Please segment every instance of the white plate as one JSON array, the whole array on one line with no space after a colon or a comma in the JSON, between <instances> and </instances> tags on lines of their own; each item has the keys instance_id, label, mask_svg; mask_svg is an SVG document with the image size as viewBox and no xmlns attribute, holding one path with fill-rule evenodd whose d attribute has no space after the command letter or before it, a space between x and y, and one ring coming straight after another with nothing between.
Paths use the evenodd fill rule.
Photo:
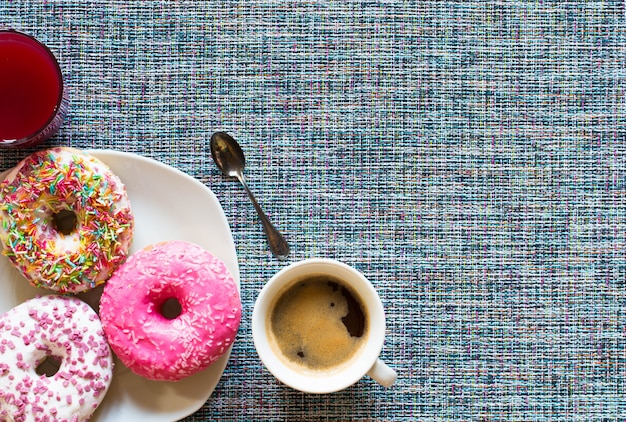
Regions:
<instances>
[{"instance_id":1,"label":"white plate","mask_svg":"<svg viewBox=\"0 0 626 422\"><path fill-rule=\"evenodd\" d=\"M119 176L126 186L135 218L135 232L130 252L134 252L152 243L168 240L186 240L202 246L224 261L239 287L239 270L235 247L228 223L218 200L209 188L183 172L151 159L128 153L105 150L92 150L88 151L104 162ZM177 382L150 381L136 375L117 360L111 387L101 405L90 421L101 422L172 422L192 414L207 401L222 375L230 355L230 348L225 355L204 371ZM50 292L32 287L12 266L6 257L1 256L0 264L0 314L29 299ZM83 298L89 303L94 297Z\"/></svg>"}]
</instances>

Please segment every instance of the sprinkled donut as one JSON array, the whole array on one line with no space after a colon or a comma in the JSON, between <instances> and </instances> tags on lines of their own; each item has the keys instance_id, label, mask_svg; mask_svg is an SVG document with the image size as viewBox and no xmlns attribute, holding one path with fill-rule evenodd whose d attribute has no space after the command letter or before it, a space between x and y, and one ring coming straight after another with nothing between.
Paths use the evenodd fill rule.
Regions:
<instances>
[{"instance_id":1,"label":"sprinkled donut","mask_svg":"<svg viewBox=\"0 0 626 422\"><path fill-rule=\"evenodd\" d=\"M111 383L113 366L112 355L97 315L87 304L74 297L51 295L30 299L0 316L0 420L20 422L35 421L84 421L90 417L102 401Z\"/></svg>"},{"instance_id":2,"label":"sprinkled donut","mask_svg":"<svg viewBox=\"0 0 626 422\"><path fill-rule=\"evenodd\" d=\"M239 326L241 315L241 303L237 285L223 262L209 252L194 244L182 241L169 241L152 245L131 255L105 284L100 303L100 314L105 334L113 351L125 365L137 374L152 380L176 381L191 375L207 367L225 353L234 340Z\"/></svg>"},{"instance_id":3,"label":"sprinkled donut","mask_svg":"<svg viewBox=\"0 0 626 422\"><path fill-rule=\"evenodd\" d=\"M125 187L117 176L100 160L77 149L59 147L37 152L21 161L0 185L0 241L4 247L3 252L20 272L36 287L43 287L62 293L76 293L90 289L106 281L112 272L125 260L132 237L134 221Z\"/></svg>"}]
</instances>

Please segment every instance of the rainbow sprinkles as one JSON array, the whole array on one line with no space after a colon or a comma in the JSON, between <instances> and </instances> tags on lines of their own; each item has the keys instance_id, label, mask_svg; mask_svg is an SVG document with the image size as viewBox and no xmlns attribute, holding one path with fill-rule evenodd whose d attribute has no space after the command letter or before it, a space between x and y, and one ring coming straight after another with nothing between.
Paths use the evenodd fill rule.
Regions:
<instances>
[{"instance_id":1,"label":"rainbow sprinkles","mask_svg":"<svg viewBox=\"0 0 626 422\"><path fill-rule=\"evenodd\" d=\"M34 153L19 163L0 185L0 241L4 248L2 252L34 287L42 287L62 293L76 293L90 289L106 281L112 273L126 258L133 234L134 220L126 190L120 179L100 160L77 149L60 147ZM61 213L74 216L76 222L70 231L60 230L54 218Z\"/></svg>"}]
</instances>

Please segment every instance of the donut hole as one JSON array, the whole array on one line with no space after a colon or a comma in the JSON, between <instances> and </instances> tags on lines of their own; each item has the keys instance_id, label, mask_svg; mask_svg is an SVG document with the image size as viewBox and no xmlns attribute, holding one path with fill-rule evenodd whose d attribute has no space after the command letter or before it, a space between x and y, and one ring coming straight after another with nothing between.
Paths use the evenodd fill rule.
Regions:
<instances>
[{"instance_id":1,"label":"donut hole","mask_svg":"<svg viewBox=\"0 0 626 422\"><path fill-rule=\"evenodd\" d=\"M181 315L182 311L182 306L179 300L173 297L167 299L161 304L160 309L161 315L165 318L169 320L175 319Z\"/></svg>"},{"instance_id":2,"label":"donut hole","mask_svg":"<svg viewBox=\"0 0 626 422\"><path fill-rule=\"evenodd\" d=\"M64 235L68 235L72 233L76 228L78 219L75 213L70 210L64 209L52 215L52 222L56 230Z\"/></svg>"},{"instance_id":3,"label":"donut hole","mask_svg":"<svg viewBox=\"0 0 626 422\"><path fill-rule=\"evenodd\" d=\"M35 369L36 374L40 376L44 375L47 377L51 377L55 375L59 370L62 362L62 358L58 356L50 355L42 359L37 365Z\"/></svg>"}]
</instances>

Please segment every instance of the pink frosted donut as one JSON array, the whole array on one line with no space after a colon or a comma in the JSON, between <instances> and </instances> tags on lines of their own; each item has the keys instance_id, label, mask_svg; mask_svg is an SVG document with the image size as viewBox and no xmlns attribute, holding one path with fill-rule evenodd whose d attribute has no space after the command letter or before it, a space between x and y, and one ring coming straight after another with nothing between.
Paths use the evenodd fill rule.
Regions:
<instances>
[{"instance_id":1,"label":"pink frosted donut","mask_svg":"<svg viewBox=\"0 0 626 422\"><path fill-rule=\"evenodd\" d=\"M241 319L241 305L238 287L225 264L211 253L194 244L182 241L168 241L150 246L133 254L113 275L105 285L100 303L100 313L105 334L111 347L121 361L135 373L148 379L175 381L191 375L207 367L221 356L234 341Z\"/></svg>"},{"instance_id":2,"label":"pink frosted donut","mask_svg":"<svg viewBox=\"0 0 626 422\"><path fill-rule=\"evenodd\" d=\"M20 422L33 421L83 421L89 418L104 398L111 382L113 365L112 356L97 315L88 305L77 298L52 295L28 300L0 316L0 420Z\"/></svg>"},{"instance_id":3,"label":"pink frosted donut","mask_svg":"<svg viewBox=\"0 0 626 422\"><path fill-rule=\"evenodd\" d=\"M33 286L51 289L60 293L75 293L87 290L105 281L119 264L125 260L132 237L134 220L125 188L120 179L100 160L77 149L59 147L34 153L18 164L0 184L0 241L4 247L2 252Z\"/></svg>"}]
</instances>

